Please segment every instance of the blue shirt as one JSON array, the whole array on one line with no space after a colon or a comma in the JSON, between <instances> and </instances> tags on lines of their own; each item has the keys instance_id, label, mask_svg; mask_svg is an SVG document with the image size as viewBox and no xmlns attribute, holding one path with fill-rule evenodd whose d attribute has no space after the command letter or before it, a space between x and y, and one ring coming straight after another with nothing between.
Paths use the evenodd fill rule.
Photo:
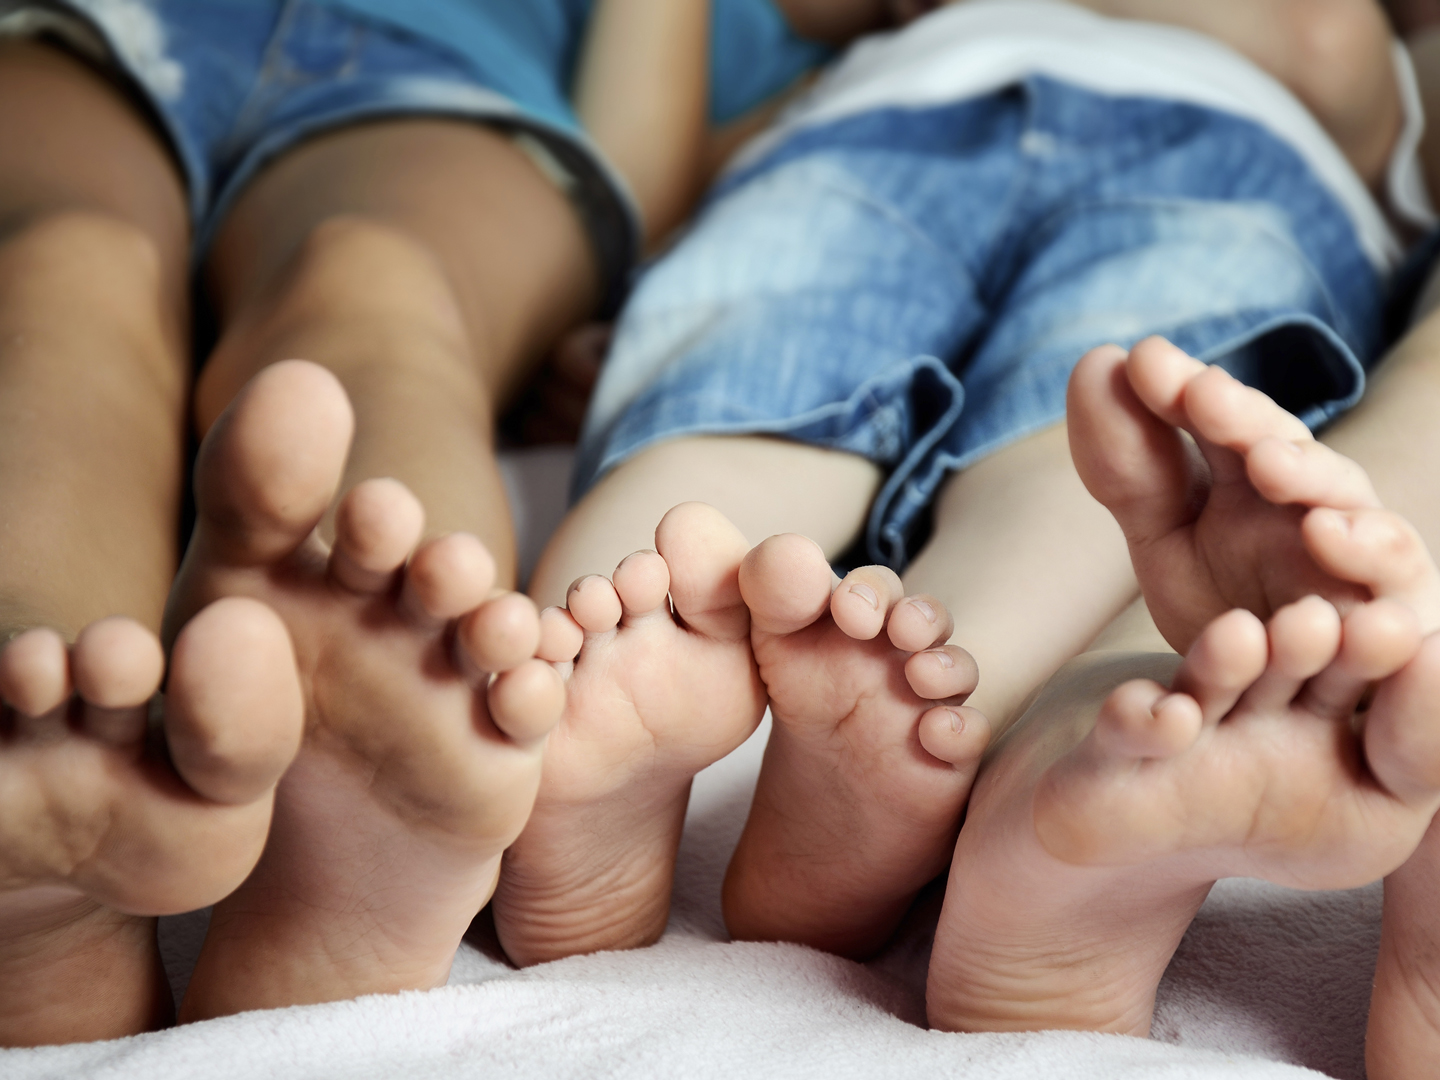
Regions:
<instances>
[{"instance_id":1,"label":"blue shirt","mask_svg":"<svg viewBox=\"0 0 1440 1080\"><path fill-rule=\"evenodd\" d=\"M596 0L320 0L391 25L461 55L484 84L544 119L564 127L579 127L569 100L570 86L588 20ZM739 116L780 91L829 56L826 47L795 36L772 0L712 0L710 113L712 121L721 123Z\"/></svg>"}]
</instances>

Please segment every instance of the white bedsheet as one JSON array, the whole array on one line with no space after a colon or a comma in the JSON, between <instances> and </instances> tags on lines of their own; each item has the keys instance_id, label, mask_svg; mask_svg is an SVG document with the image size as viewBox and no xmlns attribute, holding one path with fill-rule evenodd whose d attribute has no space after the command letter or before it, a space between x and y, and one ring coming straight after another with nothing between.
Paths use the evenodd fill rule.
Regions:
<instances>
[{"instance_id":1,"label":"white bedsheet","mask_svg":"<svg viewBox=\"0 0 1440 1080\"><path fill-rule=\"evenodd\" d=\"M1059 1032L1024 1035L963 1035L928 1032L921 1026L928 939L938 909L939 893L924 896L890 950L865 966L794 946L727 943L719 911L719 884L748 806L768 723L740 751L697 777L678 869L674 906L667 934L653 949L575 958L516 973L501 961L482 915L459 952L448 986L436 991L252 1013L107 1043L0 1052L0 1079L27 1080L84 1076L120 1080L180 1078L442 1078L685 1077L964 1078L968 1080L1252 1080L1326 1076L1363 1079L1363 1031L1379 925L1379 887L1334 894L1302 894L1242 880L1220 884L1187 935L1161 986L1153 1040ZM511 463L527 504L519 519L532 551L555 518L564 458L539 453ZM162 945L177 993L182 990L206 921L200 913L162 921Z\"/></svg>"}]
</instances>

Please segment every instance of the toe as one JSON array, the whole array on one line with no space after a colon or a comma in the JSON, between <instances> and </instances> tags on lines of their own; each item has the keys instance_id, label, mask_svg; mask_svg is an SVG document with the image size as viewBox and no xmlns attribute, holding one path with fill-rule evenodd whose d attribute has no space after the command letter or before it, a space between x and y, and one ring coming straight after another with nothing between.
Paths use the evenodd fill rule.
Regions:
<instances>
[{"instance_id":1,"label":"toe","mask_svg":"<svg viewBox=\"0 0 1440 1080\"><path fill-rule=\"evenodd\" d=\"M315 527L333 499L341 477L353 429L353 412L337 379L320 366L302 361L287 361L267 367L244 388L207 433L196 461L195 482L198 517L196 542L208 558L233 565L252 566L276 560L297 548Z\"/></svg>"},{"instance_id":2,"label":"toe","mask_svg":"<svg viewBox=\"0 0 1440 1080\"><path fill-rule=\"evenodd\" d=\"M1168 692L1158 684L1147 680L1134 680L1116 688L1104 702L1098 715L1093 735L1093 748L1106 757L1122 759L1161 759L1175 756L1193 745L1205 724L1201 705L1189 694Z\"/></svg>"},{"instance_id":3,"label":"toe","mask_svg":"<svg viewBox=\"0 0 1440 1080\"><path fill-rule=\"evenodd\" d=\"M537 657L552 663L562 663L573 662L583 645L584 632L566 609L552 606L544 609L540 614L541 628L540 642L536 652Z\"/></svg>"},{"instance_id":4,"label":"toe","mask_svg":"<svg viewBox=\"0 0 1440 1080\"><path fill-rule=\"evenodd\" d=\"M93 737L117 746L136 743L143 737L146 726L146 706L159 687L164 668L164 657L158 639L138 623L125 617L111 617L89 625L79 634L71 651L71 666L76 689L83 701L83 726Z\"/></svg>"},{"instance_id":5,"label":"toe","mask_svg":"<svg viewBox=\"0 0 1440 1080\"><path fill-rule=\"evenodd\" d=\"M600 575L590 575L577 580L570 588L567 594L566 609L579 627L586 633L603 633L615 629L623 613L621 602L612 583Z\"/></svg>"},{"instance_id":6,"label":"toe","mask_svg":"<svg viewBox=\"0 0 1440 1080\"><path fill-rule=\"evenodd\" d=\"M24 717L39 717L52 712L65 703L71 693L69 660L64 639L56 632L47 628L37 628L25 632L12 639L0 653L0 699Z\"/></svg>"},{"instance_id":7,"label":"toe","mask_svg":"<svg viewBox=\"0 0 1440 1080\"><path fill-rule=\"evenodd\" d=\"M544 737L561 718L565 702L565 689L561 678L548 663L538 660L530 660L497 677L488 688L487 699L492 722L514 742L524 745Z\"/></svg>"},{"instance_id":8,"label":"toe","mask_svg":"<svg viewBox=\"0 0 1440 1080\"><path fill-rule=\"evenodd\" d=\"M329 564L331 576L344 587L358 593L377 593L389 590L420 537L424 524L424 512L418 499L401 482L391 479L371 479L359 483L344 496L337 507L335 521L335 541Z\"/></svg>"},{"instance_id":9,"label":"toe","mask_svg":"<svg viewBox=\"0 0 1440 1080\"><path fill-rule=\"evenodd\" d=\"M1410 605L1418 614L1427 633L1440 628L1440 575L1419 533L1402 517L1383 509L1338 510L1317 507L1303 519L1302 532L1307 550L1322 568L1339 579L1365 586L1377 597L1396 599Z\"/></svg>"},{"instance_id":10,"label":"toe","mask_svg":"<svg viewBox=\"0 0 1440 1080\"><path fill-rule=\"evenodd\" d=\"M973 777L991 737L991 730L988 718L978 710L963 706L940 706L929 710L920 718L919 733L921 745L932 757L970 773Z\"/></svg>"},{"instance_id":11,"label":"toe","mask_svg":"<svg viewBox=\"0 0 1440 1080\"><path fill-rule=\"evenodd\" d=\"M235 805L253 802L275 785L298 751L303 725L303 701L290 638L282 621L268 606L251 599L234 597L218 600L199 612L180 632L173 647L166 695L165 732L173 764L192 789L212 801Z\"/></svg>"},{"instance_id":12,"label":"toe","mask_svg":"<svg viewBox=\"0 0 1440 1080\"><path fill-rule=\"evenodd\" d=\"M1306 682L1323 670L1333 661L1340 647L1342 627L1340 615L1332 605L1320 597L1310 596L1280 609L1271 619L1267 627L1270 655L1266 669L1244 695L1244 702L1259 714L1271 714L1288 706L1297 696Z\"/></svg>"},{"instance_id":13,"label":"toe","mask_svg":"<svg viewBox=\"0 0 1440 1080\"><path fill-rule=\"evenodd\" d=\"M1382 599L1355 608L1344 616L1340 648L1334 660L1308 683L1297 701L1300 706L1318 717L1346 721L1352 716L1371 683L1391 676L1414 656L1420 645L1421 633L1419 622L1413 611L1399 602Z\"/></svg>"},{"instance_id":14,"label":"toe","mask_svg":"<svg viewBox=\"0 0 1440 1080\"><path fill-rule=\"evenodd\" d=\"M904 652L917 652L947 642L954 630L954 621L947 607L935 597L928 595L915 595L904 598L891 612L887 625L889 639L894 646Z\"/></svg>"},{"instance_id":15,"label":"toe","mask_svg":"<svg viewBox=\"0 0 1440 1080\"><path fill-rule=\"evenodd\" d=\"M1205 629L1185 657L1172 682L1172 691L1190 696L1199 706L1206 724L1215 724L1228 714L1242 695L1264 671L1268 657L1268 640L1265 627L1253 614L1242 610L1233 610L1213 620Z\"/></svg>"},{"instance_id":16,"label":"toe","mask_svg":"<svg viewBox=\"0 0 1440 1080\"><path fill-rule=\"evenodd\" d=\"M972 693L978 683L978 667L969 653L955 645L946 645L916 653L907 660L904 669L908 683L916 695L924 700L939 701L962 699Z\"/></svg>"},{"instance_id":17,"label":"toe","mask_svg":"<svg viewBox=\"0 0 1440 1080\"><path fill-rule=\"evenodd\" d=\"M668 601L670 582L669 572L666 562L658 553L651 551L635 552L621 562L615 571L612 581L622 607L622 623L629 625L656 617L670 618L670 611Z\"/></svg>"},{"instance_id":18,"label":"toe","mask_svg":"<svg viewBox=\"0 0 1440 1080\"><path fill-rule=\"evenodd\" d=\"M670 510L656 529L656 548L669 569L670 593L677 615L688 629L717 641L734 642L748 637L751 617L740 592L739 569L750 547L741 532L715 508L702 503L685 503Z\"/></svg>"},{"instance_id":19,"label":"toe","mask_svg":"<svg viewBox=\"0 0 1440 1080\"><path fill-rule=\"evenodd\" d=\"M1112 513L1130 541L1142 544L1165 535L1194 518L1192 476L1203 466L1175 426L1155 414L1132 388L1124 351L1109 346L1089 352L1075 369L1069 387L1067 420L1072 456L1082 480L1092 495Z\"/></svg>"},{"instance_id":20,"label":"toe","mask_svg":"<svg viewBox=\"0 0 1440 1080\"><path fill-rule=\"evenodd\" d=\"M1131 351L1126 360L1126 377L1135 394L1149 411L1167 425L1176 428L1186 427L1189 422L1184 406L1188 385L1206 370L1206 366L1163 338L1151 337L1140 342Z\"/></svg>"},{"instance_id":21,"label":"toe","mask_svg":"<svg viewBox=\"0 0 1440 1080\"><path fill-rule=\"evenodd\" d=\"M1259 494L1274 505L1322 506L1342 510L1376 507L1380 504L1368 476L1358 464L1311 438L1296 440L1268 436L1257 440L1246 455L1247 476Z\"/></svg>"},{"instance_id":22,"label":"toe","mask_svg":"<svg viewBox=\"0 0 1440 1080\"><path fill-rule=\"evenodd\" d=\"M1298 443L1313 442L1313 437L1305 424L1262 392L1241 382L1219 367L1207 367L1195 374L1183 391L1186 425L1196 436L1245 456L1261 439L1272 437Z\"/></svg>"},{"instance_id":23,"label":"toe","mask_svg":"<svg viewBox=\"0 0 1440 1080\"><path fill-rule=\"evenodd\" d=\"M813 541L796 533L770 537L748 553L741 564L739 579L741 592L756 628L770 634L790 634L812 624L826 612L837 580L821 548Z\"/></svg>"},{"instance_id":24,"label":"toe","mask_svg":"<svg viewBox=\"0 0 1440 1080\"><path fill-rule=\"evenodd\" d=\"M509 671L535 657L541 638L540 614L530 598L518 593L506 593L486 602L458 622L458 641L467 674Z\"/></svg>"},{"instance_id":25,"label":"toe","mask_svg":"<svg viewBox=\"0 0 1440 1080\"><path fill-rule=\"evenodd\" d=\"M832 594L830 610L836 626L848 636L857 640L873 640L883 630L892 609L904 595L903 583L895 572L884 566L865 566L857 569L848 574Z\"/></svg>"},{"instance_id":26,"label":"toe","mask_svg":"<svg viewBox=\"0 0 1440 1080\"><path fill-rule=\"evenodd\" d=\"M423 544L416 551L405 571L405 579L402 591L402 606L422 623L438 623L457 618L481 605L493 589L496 577L496 564L481 540L469 533L454 533Z\"/></svg>"},{"instance_id":27,"label":"toe","mask_svg":"<svg viewBox=\"0 0 1440 1080\"><path fill-rule=\"evenodd\" d=\"M1399 672L1380 683L1366 715L1364 733L1366 760L1379 781L1389 790L1401 798L1413 801L1433 799L1440 790L1440 726L1434 722L1435 702L1440 700L1440 635L1432 634L1423 641L1417 653Z\"/></svg>"}]
</instances>

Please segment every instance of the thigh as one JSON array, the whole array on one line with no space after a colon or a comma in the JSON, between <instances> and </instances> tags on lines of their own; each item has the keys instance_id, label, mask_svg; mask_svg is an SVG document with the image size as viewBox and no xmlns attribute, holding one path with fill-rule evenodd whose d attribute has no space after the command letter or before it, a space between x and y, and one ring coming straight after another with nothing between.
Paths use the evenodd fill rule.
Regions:
<instances>
[{"instance_id":1,"label":"thigh","mask_svg":"<svg viewBox=\"0 0 1440 1080\"><path fill-rule=\"evenodd\" d=\"M579 217L569 200L509 138L494 129L469 121L418 118L360 123L311 138L267 166L239 195L218 231L207 260L206 275L222 325L237 321L282 293L315 233L336 219L371 222L399 234L434 262L460 312L479 374L499 402L514 392L531 360L594 307L599 290L597 263ZM226 401L253 372L238 370L219 394ZM364 302L365 281L356 281L356 300Z\"/></svg>"}]
</instances>

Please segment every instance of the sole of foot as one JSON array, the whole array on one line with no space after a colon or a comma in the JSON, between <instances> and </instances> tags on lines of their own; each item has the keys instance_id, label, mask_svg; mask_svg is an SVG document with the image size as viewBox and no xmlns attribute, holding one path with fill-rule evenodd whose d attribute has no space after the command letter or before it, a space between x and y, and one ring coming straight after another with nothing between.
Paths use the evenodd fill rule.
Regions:
<instances>
[{"instance_id":1,"label":"sole of foot","mask_svg":"<svg viewBox=\"0 0 1440 1080\"><path fill-rule=\"evenodd\" d=\"M748 821L726 876L723 897L727 926L738 939L794 941L859 959L872 954L891 936L920 887L945 870L964 805L991 731L985 717L962 703L978 682L974 661L963 649L946 644L954 625L944 605L930 596L905 596L899 577L885 567L861 567L838 583L819 546L802 536L774 536L749 553L740 572L741 589L752 616L752 646L769 698L774 722Z\"/></svg>"},{"instance_id":2,"label":"sole of foot","mask_svg":"<svg viewBox=\"0 0 1440 1080\"><path fill-rule=\"evenodd\" d=\"M1376 880L1406 861L1440 805L1440 742L1431 729L1432 699L1440 687L1440 638L1421 639L1414 612L1393 601L1377 600L1340 616L1330 604L1313 596L1278 611L1266 627L1248 612L1233 611L1212 622L1169 678L1173 657L1093 653L1058 674L1008 736L976 786L956 850L930 968L927 1003L931 1026L951 1030L1034 1030L1060 1027L1147 1035L1160 976L1213 882L1224 876L1251 876L1299 888L1346 888ZM1369 686L1380 683L1366 712L1356 711Z\"/></svg>"},{"instance_id":3,"label":"sole of foot","mask_svg":"<svg viewBox=\"0 0 1440 1080\"><path fill-rule=\"evenodd\" d=\"M669 511L656 530L656 550L635 553L620 564L611 580L593 576L581 579L569 589L566 611L547 610L547 657L566 664L572 658L564 717L550 737L540 792L531 821L506 857L493 911L500 940L512 962L525 966L581 953L648 945L660 937L668 915L675 862L693 775L728 754L756 730L766 699L751 652L748 613L740 594L737 575L749 545L735 527L710 506L689 502Z\"/></svg>"},{"instance_id":4,"label":"sole of foot","mask_svg":"<svg viewBox=\"0 0 1440 1080\"><path fill-rule=\"evenodd\" d=\"M129 618L107 618L86 627L70 647L55 632L38 628L18 635L0 653L0 691L6 711L0 741L0 1047L113 1038L161 1026L174 1012L155 942L153 917L207 906L235 890L259 859L270 823L276 783L297 752L302 724L300 691L289 636L274 612L250 599L215 601L188 620L174 642L160 726L151 731L152 705L165 665L159 639Z\"/></svg>"},{"instance_id":5,"label":"sole of foot","mask_svg":"<svg viewBox=\"0 0 1440 1080\"><path fill-rule=\"evenodd\" d=\"M551 666L533 657L541 636L538 613L524 596L493 592L494 563L476 537L457 533L421 543L424 512L409 490L392 480L367 480L355 486L336 507L334 545L326 546L315 530L337 491L353 428L353 415L340 384L319 366L295 360L264 369L234 400L203 441L196 467L198 524L171 598L170 622L218 596L251 596L268 603L290 629L303 690L305 734L297 757L279 786L268 843L252 875L216 909L180 1015L186 1021L258 1008L344 999L367 993L429 988L443 983L464 930L492 893L502 853L524 825L538 784L544 737L561 713L564 686Z\"/></svg>"}]
</instances>

